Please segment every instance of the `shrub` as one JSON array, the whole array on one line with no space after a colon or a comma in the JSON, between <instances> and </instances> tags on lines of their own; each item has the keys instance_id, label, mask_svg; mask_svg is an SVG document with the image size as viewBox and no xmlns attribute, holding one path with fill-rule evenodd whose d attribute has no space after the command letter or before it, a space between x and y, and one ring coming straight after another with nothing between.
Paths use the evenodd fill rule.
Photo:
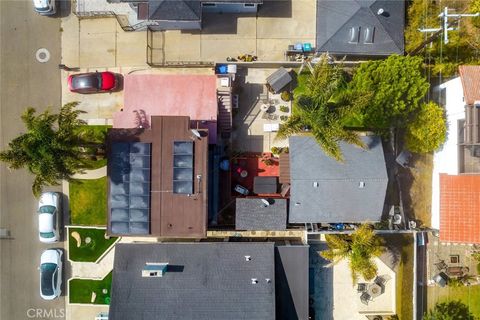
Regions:
<instances>
[{"instance_id":1,"label":"shrub","mask_svg":"<svg viewBox=\"0 0 480 320\"><path fill-rule=\"evenodd\" d=\"M281 121L287 121L289 117L285 115L281 115L280 118Z\"/></svg>"},{"instance_id":2,"label":"shrub","mask_svg":"<svg viewBox=\"0 0 480 320\"><path fill-rule=\"evenodd\" d=\"M283 91L281 94L281 99L286 102L290 101L292 100L292 96L290 92L288 91Z\"/></svg>"},{"instance_id":3,"label":"shrub","mask_svg":"<svg viewBox=\"0 0 480 320\"><path fill-rule=\"evenodd\" d=\"M281 105L279 108L281 112L285 112L285 113L289 112L289 107L285 106L286 105Z\"/></svg>"}]
</instances>

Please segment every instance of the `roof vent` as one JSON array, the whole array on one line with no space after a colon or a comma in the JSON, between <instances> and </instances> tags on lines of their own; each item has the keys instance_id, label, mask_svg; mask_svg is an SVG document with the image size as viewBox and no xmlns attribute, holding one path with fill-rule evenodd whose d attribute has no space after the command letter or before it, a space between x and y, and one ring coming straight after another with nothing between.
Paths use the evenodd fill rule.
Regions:
<instances>
[{"instance_id":1,"label":"roof vent","mask_svg":"<svg viewBox=\"0 0 480 320\"><path fill-rule=\"evenodd\" d=\"M251 256L245 256L245 260L247 261L251 261L251 259L252 261Z\"/></svg>"},{"instance_id":2,"label":"roof vent","mask_svg":"<svg viewBox=\"0 0 480 320\"><path fill-rule=\"evenodd\" d=\"M295 206L300 206L301 203L299 202L295 202Z\"/></svg>"},{"instance_id":3,"label":"roof vent","mask_svg":"<svg viewBox=\"0 0 480 320\"><path fill-rule=\"evenodd\" d=\"M359 41L360 27L351 27L350 29L349 40L348 42L352 44L357 44Z\"/></svg>"},{"instance_id":4,"label":"roof vent","mask_svg":"<svg viewBox=\"0 0 480 320\"><path fill-rule=\"evenodd\" d=\"M254 278L251 279L252 283L251 281L252 284L257 284L258 283L258 279Z\"/></svg>"},{"instance_id":5,"label":"roof vent","mask_svg":"<svg viewBox=\"0 0 480 320\"><path fill-rule=\"evenodd\" d=\"M361 189L365 188L365 182L364 181L360 181L359 184L358 188L359 187Z\"/></svg>"},{"instance_id":6,"label":"roof vent","mask_svg":"<svg viewBox=\"0 0 480 320\"><path fill-rule=\"evenodd\" d=\"M142 271L142 277L163 277L163 276L167 271L167 269L168 263L151 263L147 262L143 268Z\"/></svg>"},{"instance_id":7,"label":"roof vent","mask_svg":"<svg viewBox=\"0 0 480 320\"><path fill-rule=\"evenodd\" d=\"M381 15L386 11L382 8L379 8L377 12L377 15Z\"/></svg>"},{"instance_id":8,"label":"roof vent","mask_svg":"<svg viewBox=\"0 0 480 320\"><path fill-rule=\"evenodd\" d=\"M271 283L271 279L267 278L265 279L266 281L266 283Z\"/></svg>"},{"instance_id":9,"label":"roof vent","mask_svg":"<svg viewBox=\"0 0 480 320\"><path fill-rule=\"evenodd\" d=\"M364 43L367 44L373 44L374 40L374 37L375 27L371 26L367 27L366 28L364 34Z\"/></svg>"},{"instance_id":10,"label":"roof vent","mask_svg":"<svg viewBox=\"0 0 480 320\"><path fill-rule=\"evenodd\" d=\"M314 188L318 188L319 187L319 183L315 181L314 183L313 181L313 186Z\"/></svg>"}]
</instances>

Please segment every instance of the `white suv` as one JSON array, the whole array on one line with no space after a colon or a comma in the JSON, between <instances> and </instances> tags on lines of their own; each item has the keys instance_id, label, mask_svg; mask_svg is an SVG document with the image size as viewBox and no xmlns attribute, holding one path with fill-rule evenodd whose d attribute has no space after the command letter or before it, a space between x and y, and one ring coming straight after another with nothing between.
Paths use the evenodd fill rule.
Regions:
<instances>
[{"instance_id":1,"label":"white suv","mask_svg":"<svg viewBox=\"0 0 480 320\"><path fill-rule=\"evenodd\" d=\"M54 15L56 12L56 0L33 0L33 2L34 10L41 15Z\"/></svg>"},{"instance_id":2,"label":"white suv","mask_svg":"<svg viewBox=\"0 0 480 320\"><path fill-rule=\"evenodd\" d=\"M60 237L60 232L61 228L60 224L61 206L61 194L54 192L46 192L41 194L39 201L38 209L39 225L39 237L40 241L46 243L50 243L59 241Z\"/></svg>"}]
</instances>

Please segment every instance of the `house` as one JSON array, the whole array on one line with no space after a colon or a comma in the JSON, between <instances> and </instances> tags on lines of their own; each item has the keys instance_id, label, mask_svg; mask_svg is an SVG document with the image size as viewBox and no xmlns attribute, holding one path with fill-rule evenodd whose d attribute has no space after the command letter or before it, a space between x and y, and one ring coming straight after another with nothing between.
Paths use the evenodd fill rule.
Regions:
<instances>
[{"instance_id":1,"label":"house","mask_svg":"<svg viewBox=\"0 0 480 320\"><path fill-rule=\"evenodd\" d=\"M182 116L152 116L148 128L135 128L127 129L113 128L108 131L106 140L107 160L108 194L107 231L109 235L138 236L151 236L173 238L201 238L206 236L208 197L208 130L191 129L190 117Z\"/></svg>"},{"instance_id":2,"label":"house","mask_svg":"<svg viewBox=\"0 0 480 320\"><path fill-rule=\"evenodd\" d=\"M305 136L294 136L289 138L290 152L290 179L291 183L289 219L289 223L361 223L367 221L373 222L380 221L382 216L388 180L382 144L379 137L371 136L361 137L367 148L363 149L343 142L339 144L344 157L344 162L338 162L324 153L313 137Z\"/></svg>"},{"instance_id":3,"label":"house","mask_svg":"<svg viewBox=\"0 0 480 320\"><path fill-rule=\"evenodd\" d=\"M219 242L211 243L194 243L117 244L115 252L109 320L136 319L151 320L156 319L172 320L191 319L205 320L244 319L308 319L308 246L276 246L271 242L258 243L246 242Z\"/></svg>"},{"instance_id":4,"label":"house","mask_svg":"<svg viewBox=\"0 0 480 320\"><path fill-rule=\"evenodd\" d=\"M456 175L440 174L440 222L439 237L442 242L470 244L480 244L480 175Z\"/></svg>"},{"instance_id":5,"label":"house","mask_svg":"<svg viewBox=\"0 0 480 320\"><path fill-rule=\"evenodd\" d=\"M128 3L133 6L137 14L137 20L141 22L148 22L150 30L200 30L202 27L202 16L203 12L233 13L256 13L258 5L262 4L262 0L213 0L208 1L198 0L113 0L109 2Z\"/></svg>"},{"instance_id":6,"label":"house","mask_svg":"<svg viewBox=\"0 0 480 320\"><path fill-rule=\"evenodd\" d=\"M341 1L329 0L317 0L316 48L318 52L327 52L333 55L346 56L386 56L392 54L404 54L404 47L405 2L401 0L397 1L365 0L345 0Z\"/></svg>"},{"instance_id":7,"label":"house","mask_svg":"<svg viewBox=\"0 0 480 320\"><path fill-rule=\"evenodd\" d=\"M439 96L440 104L444 107L447 120L448 133L447 138L441 149L435 152L432 179L432 219L431 224L433 228L440 228L440 174L454 175L465 174L476 174L480 173L480 144L478 120L479 116L479 110L476 106L477 101L480 105L480 92L479 88L480 80L480 66L459 66L459 77L454 78L440 85L437 89Z\"/></svg>"}]
</instances>

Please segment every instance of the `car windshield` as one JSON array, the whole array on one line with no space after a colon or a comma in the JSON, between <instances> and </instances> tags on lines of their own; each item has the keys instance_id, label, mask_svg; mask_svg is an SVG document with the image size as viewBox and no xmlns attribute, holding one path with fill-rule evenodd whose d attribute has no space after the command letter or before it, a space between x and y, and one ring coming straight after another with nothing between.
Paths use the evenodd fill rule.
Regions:
<instances>
[{"instance_id":1,"label":"car windshield","mask_svg":"<svg viewBox=\"0 0 480 320\"><path fill-rule=\"evenodd\" d=\"M53 214L55 210L55 207L50 205L44 205L46 206L41 206L39 209L39 213L48 213Z\"/></svg>"},{"instance_id":2,"label":"car windshield","mask_svg":"<svg viewBox=\"0 0 480 320\"><path fill-rule=\"evenodd\" d=\"M40 236L43 238L52 238L56 235L52 232L40 232Z\"/></svg>"},{"instance_id":3,"label":"car windshield","mask_svg":"<svg viewBox=\"0 0 480 320\"><path fill-rule=\"evenodd\" d=\"M93 88L97 89L101 87L101 76L98 72L94 74L89 74L78 76L73 77L72 82L72 87L76 89L84 89Z\"/></svg>"},{"instance_id":4,"label":"car windshield","mask_svg":"<svg viewBox=\"0 0 480 320\"><path fill-rule=\"evenodd\" d=\"M53 263L45 263L41 265L41 288L42 294L46 296L50 296L54 294L54 273L56 273L57 269L57 265Z\"/></svg>"}]
</instances>

